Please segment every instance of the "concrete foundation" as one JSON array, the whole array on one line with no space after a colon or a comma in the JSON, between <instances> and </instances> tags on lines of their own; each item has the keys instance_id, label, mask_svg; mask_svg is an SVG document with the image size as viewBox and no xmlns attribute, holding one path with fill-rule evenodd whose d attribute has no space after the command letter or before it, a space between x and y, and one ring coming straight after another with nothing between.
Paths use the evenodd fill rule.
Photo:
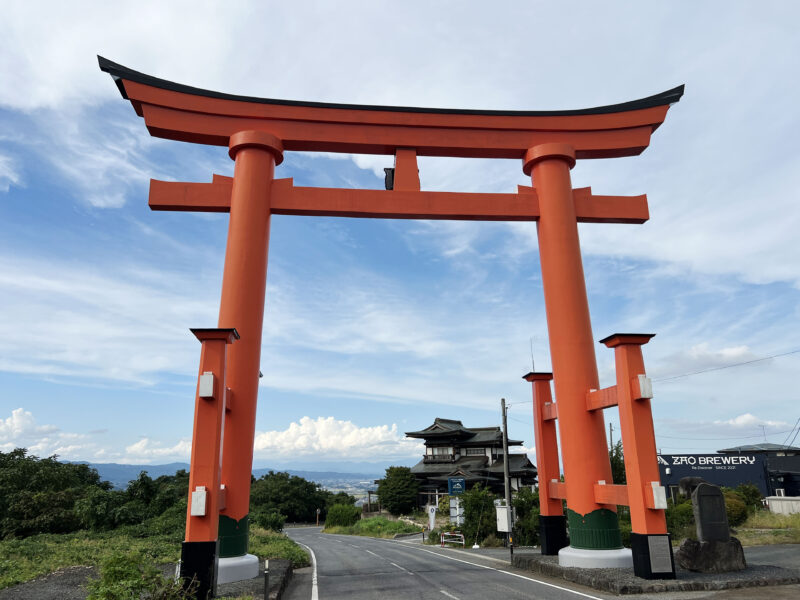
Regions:
<instances>
[{"instance_id":1,"label":"concrete foundation","mask_svg":"<svg viewBox=\"0 0 800 600\"><path fill-rule=\"evenodd\" d=\"M627 548L608 550L592 550L575 548L568 546L560 550L558 554L558 562L560 567L577 567L590 569L599 568L633 568L633 563L631 550Z\"/></svg>"},{"instance_id":2,"label":"concrete foundation","mask_svg":"<svg viewBox=\"0 0 800 600\"><path fill-rule=\"evenodd\" d=\"M259 576L259 561L257 557L251 554L247 554L243 556L220 558L218 562L217 579L217 584L223 584L255 578Z\"/></svg>"}]
</instances>

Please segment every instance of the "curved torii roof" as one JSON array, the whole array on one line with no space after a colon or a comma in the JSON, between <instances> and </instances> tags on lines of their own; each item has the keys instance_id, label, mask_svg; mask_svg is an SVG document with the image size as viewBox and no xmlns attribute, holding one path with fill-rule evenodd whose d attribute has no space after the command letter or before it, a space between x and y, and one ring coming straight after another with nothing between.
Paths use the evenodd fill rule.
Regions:
<instances>
[{"instance_id":1,"label":"curved torii roof","mask_svg":"<svg viewBox=\"0 0 800 600\"><path fill-rule=\"evenodd\" d=\"M578 158L607 158L640 154L648 145L651 133L662 123L670 105L680 100L684 89L683 85L655 95L624 103L585 109L552 111L517 111L378 106L296 101L234 95L191 87L138 72L98 56L100 68L112 76L124 98L130 101L138 115L143 117L150 133L157 137L197 143L226 146L234 132L246 130L266 131L279 138L286 150L394 154L398 148L414 148L417 155L495 158L522 158L528 148L543 143L558 142L572 144Z\"/></svg>"}]
</instances>

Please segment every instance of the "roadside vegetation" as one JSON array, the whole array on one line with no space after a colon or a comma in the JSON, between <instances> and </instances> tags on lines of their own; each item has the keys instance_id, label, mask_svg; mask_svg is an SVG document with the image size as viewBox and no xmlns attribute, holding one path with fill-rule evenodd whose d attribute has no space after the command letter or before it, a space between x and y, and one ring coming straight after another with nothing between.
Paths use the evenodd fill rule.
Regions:
<instances>
[{"instance_id":1,"label":"roadside vegetation","mask_svg":"<svg viewBox=\"0 0 800 600\"><path fill-rule=\"evenodd\" d=\"M139 573L138 579L120 585L153 586L152 572L141 565L164 565L178 562L185 529L189 477L186 471L153 479L143 472L123 490L115 490L87 465L60 463L55 456L42 459L28 454L24 448L0 453L0 590L70 566L96 566L116 575ZM262 559L279 558L289 559L296 568L309 565L309 557L304 550L280 532L287 520L313 522L319 507L322 519L334 503L352 503L355 499L345 493L334 494L309 481L283 473L270 472L253 483L251 534L249 552ZM146 597L172 599L168 588L160 589L157 595L147 592ZM107 589L100 597L117 598Z\"/></svg>"},{"instance_id":2,"label":"roadside vegetation","mask_svg":"<svg viewBox=\"0 0 800 600\"><path fill-rule=\"evenodd\" d=\"M403 521L395 520L391 520L382 516L378 516L356 521L353 525L336 525L330 526L326 523L324 533L364 536L379 538L392 538L397 534L418 533L422 532L422 528Z\"/></svg>"}]
</instances>

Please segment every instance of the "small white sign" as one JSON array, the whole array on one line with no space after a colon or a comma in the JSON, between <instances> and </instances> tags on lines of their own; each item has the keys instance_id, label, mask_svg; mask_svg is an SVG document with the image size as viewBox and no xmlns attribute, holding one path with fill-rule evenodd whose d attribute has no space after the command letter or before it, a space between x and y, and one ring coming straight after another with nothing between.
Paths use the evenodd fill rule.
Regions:
<instances>
[{"instance_id":1,"label":"small white sign","mask_svg":"<svg viewBox=\"0 0 800 600\"><path fill-rule=\"evenodd\" d=\"M511 532L511 512L509 508L505 506L496 506L497 532Z\"/></svg>"}]
</instances>

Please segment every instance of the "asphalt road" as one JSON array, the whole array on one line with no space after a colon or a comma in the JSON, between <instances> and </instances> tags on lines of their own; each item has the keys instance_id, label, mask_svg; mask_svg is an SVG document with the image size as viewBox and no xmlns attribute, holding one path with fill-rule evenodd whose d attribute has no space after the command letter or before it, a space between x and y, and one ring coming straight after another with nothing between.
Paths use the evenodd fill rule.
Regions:
<instances>
[{"instance_id":1,"label":"asphalt road","mask_svg":"<svg viewBox=\"0 0 800 600\"><path fill-rule=\"evenodd\" d=\"M297 571L293 582L283 597L287 600L323 600L345 598L353 600L411 598L415 599L460 600L499 598L506 600L538 599L557 600L606 599L613 596L557 580L549 581L509 568L500 561L416 543L360 537L322 534L319 528L287 529L288 536L312 550L316 565L316 577L313 568Z\"/></svg>"}]
</instances>

